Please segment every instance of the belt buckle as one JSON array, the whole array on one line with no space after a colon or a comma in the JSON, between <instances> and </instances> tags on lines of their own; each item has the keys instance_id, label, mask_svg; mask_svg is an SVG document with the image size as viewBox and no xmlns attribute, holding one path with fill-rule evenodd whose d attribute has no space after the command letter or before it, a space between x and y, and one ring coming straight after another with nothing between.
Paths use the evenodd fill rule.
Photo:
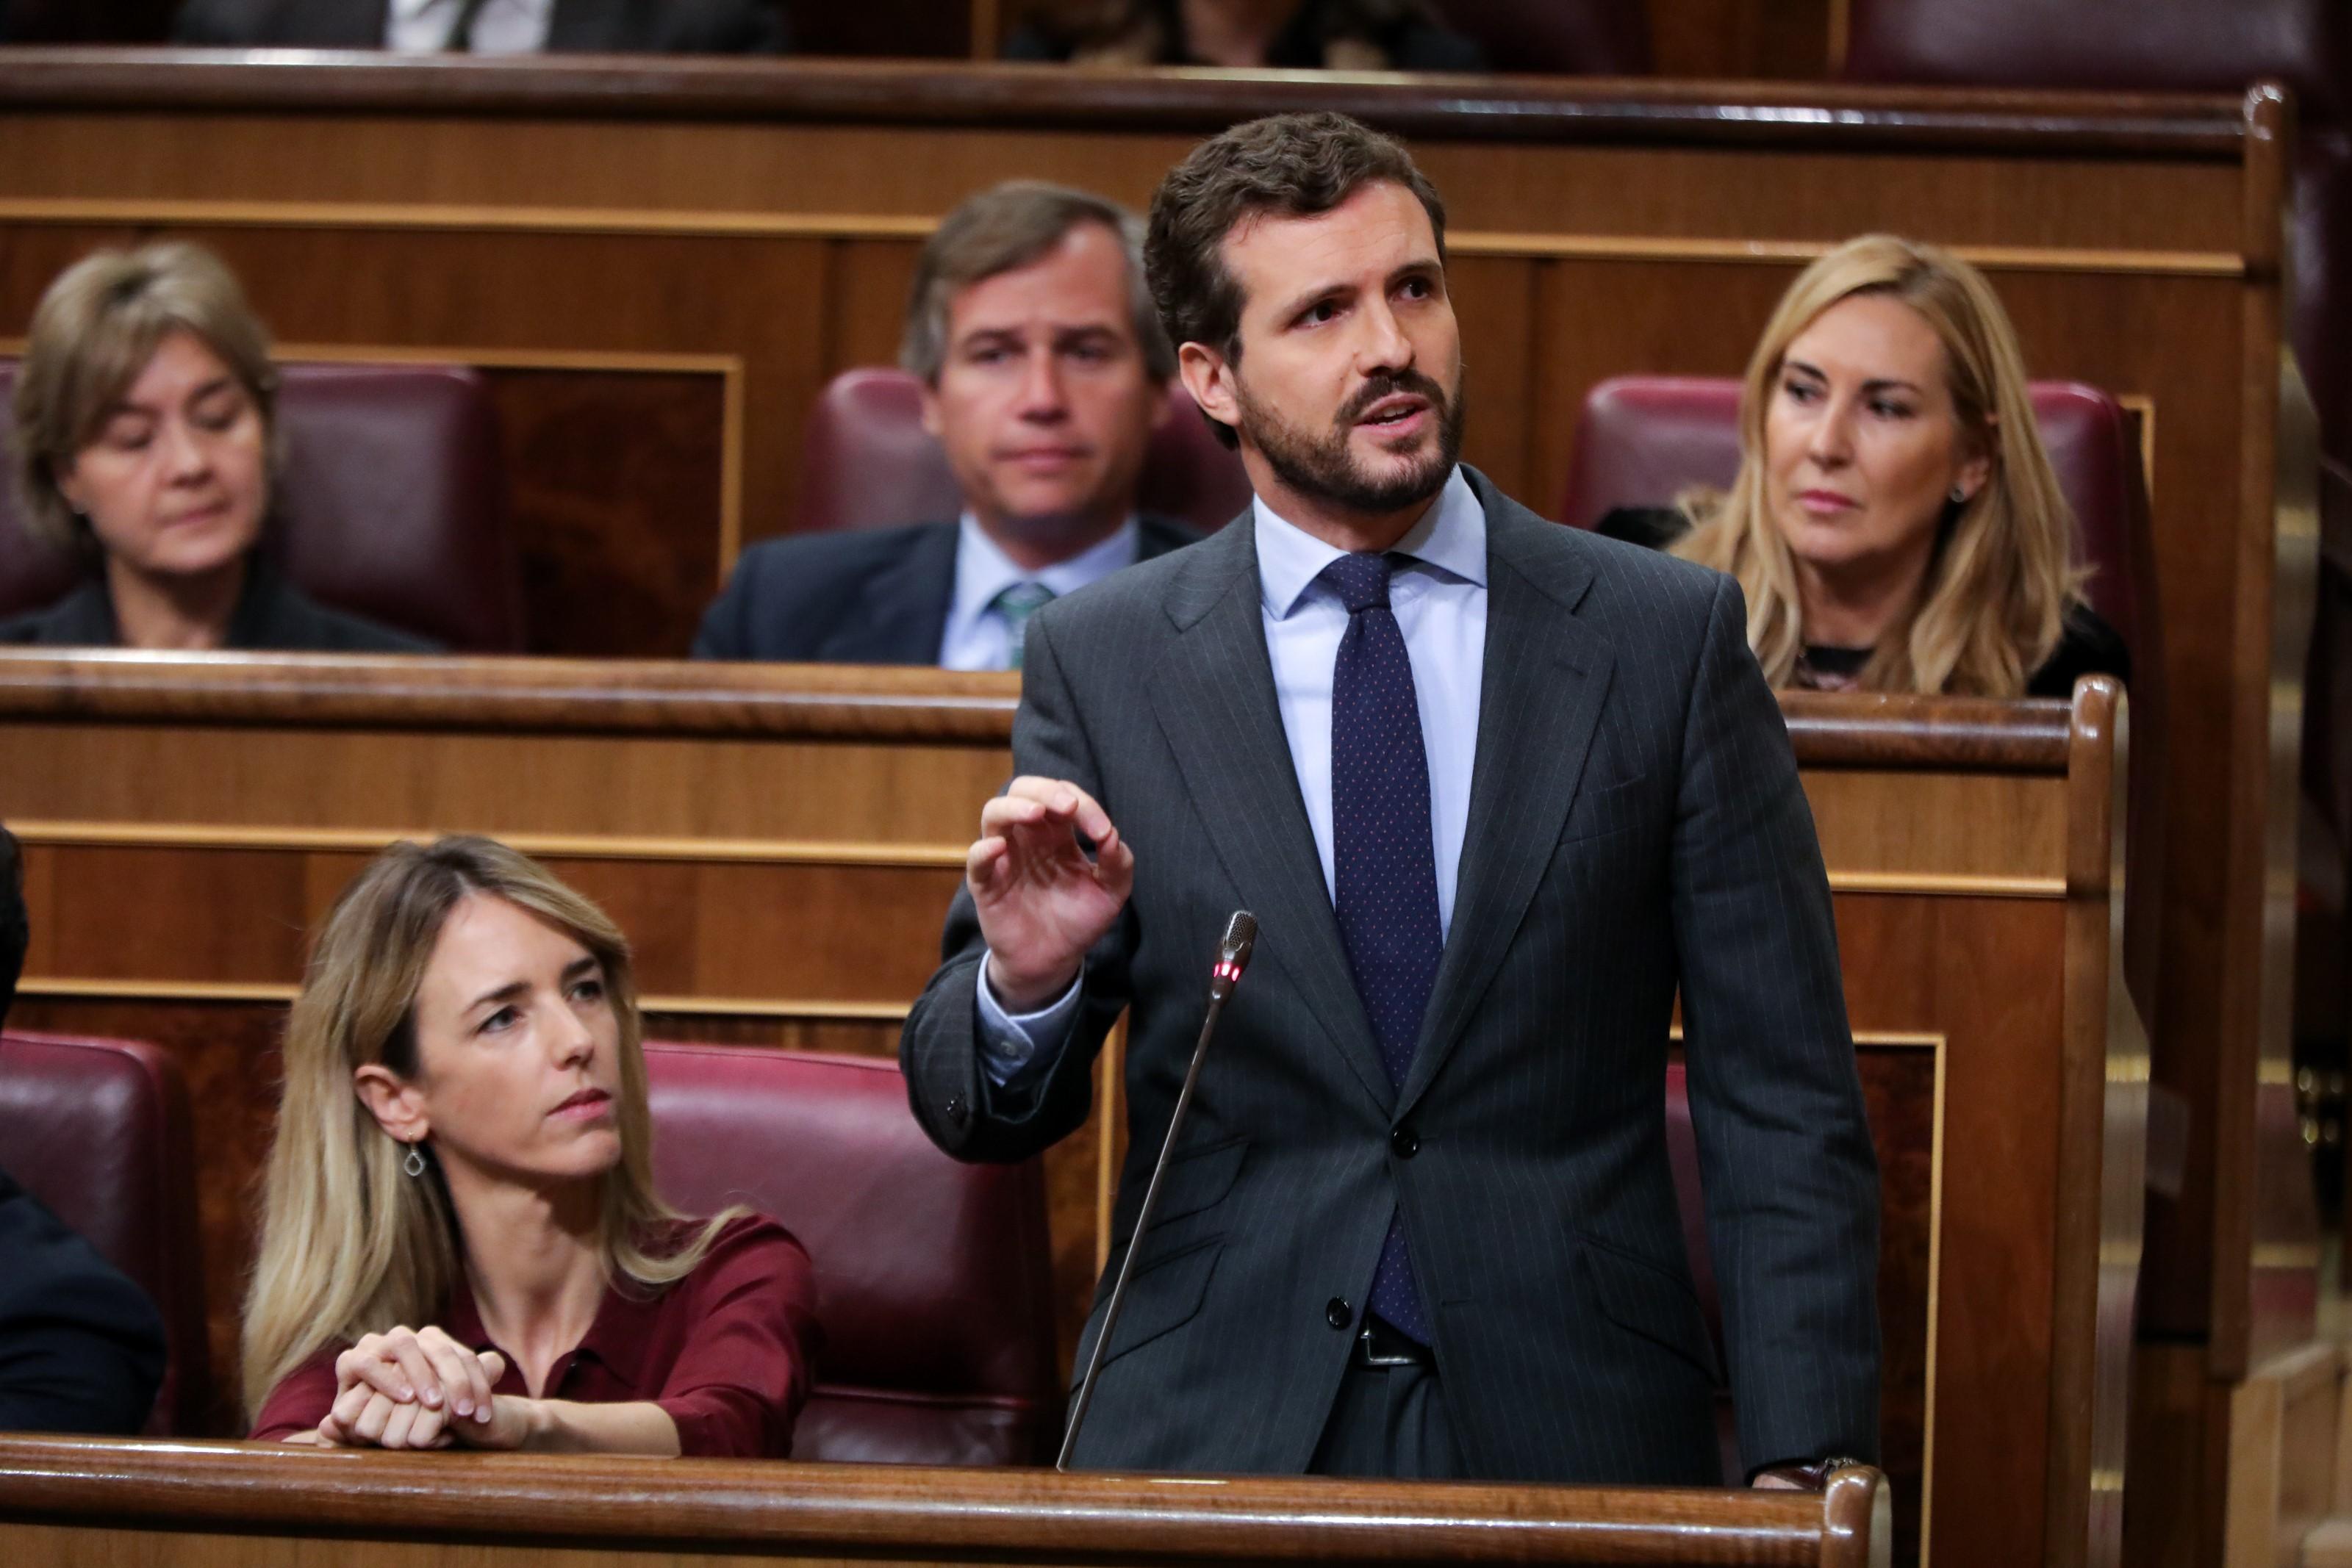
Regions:
<instances>
[{"instance_id":1,"label":"belt buckle","mask_svg":"<svg viewBox=\"0 0 2352 1568\"><path fill-rule=\"evenodd\" d=\"M1372 1327L1368 1322L1358 1335L1358 1351L1363 1364L1373 1367L1408 1366L1420 1364L1419 1358L1411 1354L1385 1354L1377 1349Z\"/></svg>"}]
</instances>

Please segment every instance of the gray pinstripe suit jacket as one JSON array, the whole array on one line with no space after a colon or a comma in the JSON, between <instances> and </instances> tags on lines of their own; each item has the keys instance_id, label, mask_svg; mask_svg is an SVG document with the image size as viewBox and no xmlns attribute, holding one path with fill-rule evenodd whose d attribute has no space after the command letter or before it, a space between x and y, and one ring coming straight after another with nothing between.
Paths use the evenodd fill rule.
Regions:
<instances>
[{"instance_id":1,"label":"gray pinstripe suit jacket","mask_svg":"<svg viewBox=\"0 0 2352 1568\"><path fill-rule=\"evenodd\" d=\"M1255 966L1226 1012L1112 1345L1077 1458L1087 1466L1247 1472L1303 1471L1333 1403L1351 1337L1326 1322L1334 1297L1360 1310L1392 1206L1402 1205L1456 1439L1469 1474L1502 1479L1713 1484L1719 1473L1711 1408L1712 1347L1689 1281L1663 1131L1664 1074L1677 987L1742 1452L1749 1464L1877 1450L1876 1175L1844 1011L1826 880L1782 719L1745 643L1740 593L1717 573L1539 519L1471 473L1489 530L1489 619L1474 783L1454 915L1411 1075L1392 1091L1352 983L1285 740L1261 620L1254 535L1246 518L1203 543L1131 569L1047 608L1032 622L1014 751L1018 771L1069 779L1096 794L1137 855L1136 891L1119 924L1090 956L1072 1044L1024 1094L994 1088L976 1068L973 968L983 950L968 894L950 913L941 967L909 1017L901 1046L914 1111L942 1148L971 1160L1026 1157L1081 1124L1098 1044L1122 1008L1133 1008L1126 1077L1131 1140L1113 1228L1123 1249L1204 1009L1206 967L1228 912L1248 906L1262 923Z\"/></svg>"}]
</instances>

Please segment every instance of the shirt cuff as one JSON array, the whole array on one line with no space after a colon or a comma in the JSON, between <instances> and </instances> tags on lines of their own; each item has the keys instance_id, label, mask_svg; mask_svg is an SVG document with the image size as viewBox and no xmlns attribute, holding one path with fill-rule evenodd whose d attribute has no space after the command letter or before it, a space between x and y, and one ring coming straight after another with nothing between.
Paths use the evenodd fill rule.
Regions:
<instances>
[{"instance_id":1,"label":"shirt cuff","mask_svg":"<svg viewBox=\"0 0 2352 1568\"><path fill-rule=\"evenodd\" d=\"M1084 976L1084 967L1061 997L1043 1009L1015 1016L1007 1012L988 982L985 953L976 977L979 1058L982 1070L997 1088L1009 1088L1050 1066L1066 1042L1076 1013Z\"/></svg>"}]
</instances>

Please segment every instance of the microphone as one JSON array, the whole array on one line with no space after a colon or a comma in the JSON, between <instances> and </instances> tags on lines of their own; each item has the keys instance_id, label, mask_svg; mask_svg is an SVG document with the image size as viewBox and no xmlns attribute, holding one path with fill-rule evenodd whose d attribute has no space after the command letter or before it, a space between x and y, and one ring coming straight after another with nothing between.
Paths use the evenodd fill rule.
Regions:
<instances>
[{"instance_id":1,"label":"microphone","mask_svg":"<svg viewBox=\"0 0 2352 1568\"><path fill-rule=\"evenodd\" d=\"M1230 918L1211 972L1207 1011L1138 1215L1136 1225L1121 1264L1073 1406L1069 1423L1055 1465L1056 1471L1067 1471L1123 1302L1129 1279L1153 1218L1164 1177L1200 1074L1207 1049L1222 1012L1253 956L1258 926L1253 914L1237 910Z\"/></svg>"}]
</instances>

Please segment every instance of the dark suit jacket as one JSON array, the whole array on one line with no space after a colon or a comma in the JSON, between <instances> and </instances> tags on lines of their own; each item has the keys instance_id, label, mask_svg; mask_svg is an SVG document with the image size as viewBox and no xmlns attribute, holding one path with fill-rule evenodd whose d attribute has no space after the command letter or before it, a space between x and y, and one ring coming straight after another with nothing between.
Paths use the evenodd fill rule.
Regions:
<instances>
[{"instance_id":1,"label":"dark suit jacket","mask_svg":"<svg viewBox=\"0 0 2352 1568\"><path fill-rule=\"evenodd\" d=\"M1677 986L1688 1035L1688 1076L1743 1453L1750 1466L1804 1457L1875 1455L1878 1410L1875 1168L1843 1006L1827 882L1782 718L1745 643L1740 594L1727 577L1541 520L1471 474L1489 529L1488 626L1474 781L1455 909L1418 1050L1402 1092L1392 1091L1349 972L1282 727L1262 622L1254 532L1245 517L1202 545L1050 604L1029 623L1014 770L1071 779L1097 795L1136 853L1136 889L1120 923L1089 957L1076 1038L1025 1093L995 1088L975 1061L975 968L983 950L969 894L959 894L945 932L946 959L908 1019L901 1052L915 1113L940 1146L964 1159L1020 1159L1076 1129L1088 1110L1091 1061L1116 1014L1132 1006L1126 1078L1131 1140L1114 1222L1116 1271L1202 1018L1213 942L1236 906L1261 921L1255 965L1226 1012L1111 1347L1077 1458L1089 1467L1297 1473L1308 1464L1343 1373L1351 1336L1326 1321L1359 1312L1392 1208L1401 1205L1453 1427L1468 1475L1536 1480L1717 1484L1710 1341L1689 1281L1664 1137L1664 1083Z\"/></svg>"},{"instance_id":2,"label":"dark suit jacket","mask_svg":"<svg viewBox=\"0 0 2352 1568\"><path fill-rule=\"evenodd\" d=\"M959 527L950 521L890 528L792 536L762 541L743 550L719 599L707 611L692 648L695 659L936 664L953 595ZM1180 522L1145 513L1139 520L1139 560L1152 559L1198 541L1201 536Z\"/></svg>"},{"instance_id":3,"label":"dark suit jacket","mask_svg":"<svg viewBox=\"0 0 2352 1568\"><path fill-rule=\"evenodd\" d=\"M782 53L788 41L783 12L772 0L555 0L546 48L550 52ZM387 0L186 0L173 24L173 39L193 46L366 48L382 47L389 9Z\"/></svg>"},{"instance_id":4,"label":"dark suit jacket","mask_svg":"<svg viewBox=\"0 0 2352 1568\"><path fill-rule=\"evenodd\" d=\"M131 1435L146 1422L162 1381L166 1342L160 1316L142 1291L5 1174L0 1174L0 1430Z\"/></svg>"},{"instance_id":5,"label":"dark suit jacket","mask_svg":"<svg viewBox=\"0 0 2352 1568\"><path fill-rule=\"evenodd\" d=\"M435 643L313 601L267 561L255 560L229 626L226 647L238 651L426 653L441 651ZM102 580L92 577L49 607L0 620L0 644L96 647L117 646L120 636L110 596Z\"/></svg>"}]
</instances>

